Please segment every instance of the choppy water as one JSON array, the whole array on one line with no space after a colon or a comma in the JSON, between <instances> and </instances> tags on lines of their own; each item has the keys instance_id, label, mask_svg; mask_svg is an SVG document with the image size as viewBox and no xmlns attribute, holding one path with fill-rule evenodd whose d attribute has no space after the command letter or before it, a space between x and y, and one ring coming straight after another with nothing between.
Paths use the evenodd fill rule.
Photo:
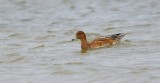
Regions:
<instances>
[{"instance_id":1,"label":"choppy water","mask_svg":"<svg viewBox=\"0 0 160 83\"><path fill-rule=\"evenodd\" d=\"M0 83L159 83L160 79L160 4L159 0L0 0L0 69ZM106 48L90 51L85 54L80 54L80 42L76 41L71 41L71 39L75 37L75 33L79 30L82 30L86 32L89 40L97 36L101 35L106 36L115 33L123 32L128 33L124 38L120 44L112 47L113 48Z\"/></svg>"}]
</instances>

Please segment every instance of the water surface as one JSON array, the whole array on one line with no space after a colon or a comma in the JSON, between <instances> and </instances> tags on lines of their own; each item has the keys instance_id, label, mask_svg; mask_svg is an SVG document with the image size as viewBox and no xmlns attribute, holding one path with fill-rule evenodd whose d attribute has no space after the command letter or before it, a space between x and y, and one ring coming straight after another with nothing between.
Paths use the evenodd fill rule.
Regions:
<instances>
[{"instance_id":1,"label":"water surface","mask_svg":"<svg viewBox=\"0 0 160 83\"><path fill-rule=\"evenodd\" d=\"M160 65L159 67L160 61L160 9L160 4L159 0L99 0L97 1L89 0L24 0L0 0L1 5L0 6L0 52L0 83L159 83L160 79ZM75 33L79 30L84 30L87 34L88 40L93 40L95 37L108 35L121 32L122 33L128 33L124 38L120 44L109 48L98 49L84 54L80 53L80 41L71 41L71 39L75 38Z\"/></svg>"}]
</instances>

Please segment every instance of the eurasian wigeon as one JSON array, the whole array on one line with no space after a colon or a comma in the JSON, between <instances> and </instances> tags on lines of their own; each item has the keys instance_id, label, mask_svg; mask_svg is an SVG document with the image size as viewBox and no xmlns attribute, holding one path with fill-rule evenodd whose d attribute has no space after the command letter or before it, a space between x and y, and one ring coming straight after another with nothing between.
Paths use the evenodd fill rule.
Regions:
<instances>
[{"instance_id":1,"label":"eurasian wigeon","mask_svg":"<svg viewBox=\"0 0 160 83\"><path fill-rule=\"evenodd\" d=\"M126 34L122 33L115 34L105 37L98 38L92 41L93 42L88 42L86 36L86 34L82 31L78 31L76 34L76 38L79 39L80 39L81 43L81 51L82 53L86 53L88 49L91 49L103 47L109 47L116 44L120 42L120 41L125 35Z\"/></svg>"}]
</instances>

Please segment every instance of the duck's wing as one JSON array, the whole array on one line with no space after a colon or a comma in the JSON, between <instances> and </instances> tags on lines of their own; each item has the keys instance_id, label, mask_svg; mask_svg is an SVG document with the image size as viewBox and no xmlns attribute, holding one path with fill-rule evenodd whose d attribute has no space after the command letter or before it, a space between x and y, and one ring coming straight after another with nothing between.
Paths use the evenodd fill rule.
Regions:
<instances>
[{"instance_id":1,"label":"duck's wing","mask_svg":"<svg viewBox=\"0 0 160 83\"><path fill-rule=\"evenodd\" d=\"M97 48L102 47L109 46L119 43L120 41L126 34L122 33L117 33L119 34L115 34L104 37L98 38L91 42L90 44L90 48Z\"/></svg>"},{"instance_id":2,"label":"duck's wing","mask_svg":"<svg viewBox=\"0 0 160 83\"><path fill-rule=\"evenodd\" d=\"M110 46L113 44L113 39L108 37L107 38L105 37L103 38L98 38L91 42L90 48L97 48L101 47Z\"/></svg>"}]
</instances>

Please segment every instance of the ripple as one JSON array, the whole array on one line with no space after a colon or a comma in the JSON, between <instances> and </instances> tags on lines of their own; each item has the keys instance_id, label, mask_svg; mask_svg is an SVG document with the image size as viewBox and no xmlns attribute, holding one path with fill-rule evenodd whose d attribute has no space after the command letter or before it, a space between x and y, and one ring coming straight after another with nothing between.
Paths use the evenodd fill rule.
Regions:
<instances>
[{"instance_id":1,"label":"ripple","mask_svg":"<svg viewBox=\"0 0 160 83\"><path fill-rule=\"evenodd\" d=\"M19 33L14 33L8 36L9 37L14 37L21 36L23 34Z\"/></svg>"},{"instance_id":2,"label":"ripple","mask_svg":"<svg viewBox=\"0 0 160 83\"><path fill-rule=\"evenodd\" d=\"M72 75L78 73L70 70L59 70L61 71L56 71L50 74L53 75Z\"/></svg>"},{"instance_id":3,"label":"ripple","mask_svg":"<svg viewBox=\"0 0 160 83\"><path fill-rule=\"evenodd\" d=\"M150 69L146 68L139 68L141 69L136 69L130 72L130 73L134 74L138 74L146 72Z\"/></svg>"},{"instance_id":4,"label":"ripple","mask_svg":"<svg viewBox=\"0 0 160 83\"><path fill-rule=\"evenodd\" d=\"M45 48L46 46L42 44L43 45L38 45L38 46L31 48L34 49Z\"/></svg>"},{"instance_id":5,"label":"ripple","mask_svg":"<svg viewBox=\"0 0 160 83\"><path fill-rule=\"evenodd\" d=\"M29 36L21 33L14 33L7 36L10 38L31 38Z\"/></svg>"},{"instance_id":6,"label":"ripple","mask_svg":"<svg viewBox=\"0 0 160 83\"><path fill-rule=\"evenodd\" d=\"M46 35L42 36L39 36L35 37L35 40L47 40L47 39L55 37L55 35Z\"/></svg>"},{"instance_id":7,"label":"ripple","mask_svg":"<svg viewBox=\"0 0 160 83\"><path fill-rule=\"evenodd\" d=\"M81 62L70 62L66 63L66 65L83 65L83 63Z\"/></svg>"},{"instance_id":8,"label":"ripple","mask_svg":"<svg viewBox=\"0 0 160 83\"><path fill-rule=\"evenodd\" d=\"M24 19L19 20L22 22L25 22L32 21L32 19L28 18Z\"/></svg>"},{"instance_id":9,"label":"ripple","mask_svg":"<svg viewBox=\"0 0 160 83\"><path fill-rule=\"evenodd\" d=\"M19 55L21 54L15 53L11 53L13 54L8 54L4 56L0 59L0 63L4 63L7 64L5 63L9 64L12 63L10 64L16 63L20 63L28 61L26 60L28 59L24 56Z\"/></svg>"},{"instance_id":10,"label":"ripple","mask_svg":"<svg viewBox=\"0 0 160 83\"><path fill-rule=\"evenodd\" d=\"M138 24L127 26L128 27L139 27L137 28L141 27L145 27L153 25L149 23L144 23L146 24Z\"/></svg>"}]
</instances>

